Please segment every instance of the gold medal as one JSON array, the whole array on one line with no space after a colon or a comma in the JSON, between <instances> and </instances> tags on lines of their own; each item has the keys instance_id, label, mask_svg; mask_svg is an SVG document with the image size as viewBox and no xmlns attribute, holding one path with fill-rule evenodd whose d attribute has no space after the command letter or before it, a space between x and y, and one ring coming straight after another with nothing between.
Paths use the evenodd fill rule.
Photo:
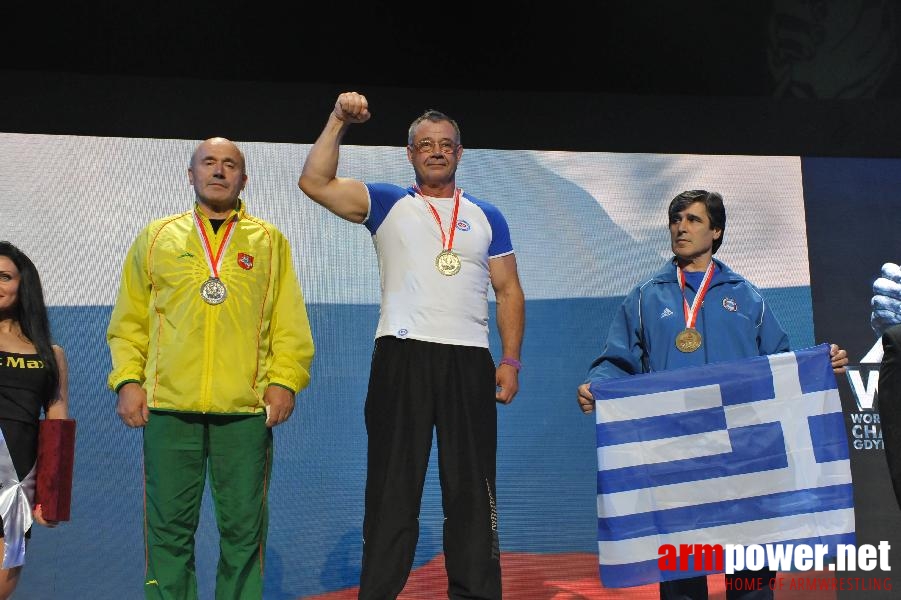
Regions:
<instances>
[{"instance_id":1,"label":"gold medal","mask_svg":"<svg viewBox=\"0 0 901 600\"><path fill-rule=\"evenodd\" d=\"M687 328L681 331L680 331L675 340L675 345L680 352L689 353L698 350L702 344L702 336L695 328Z\"/></svg>"},{"instance_id":2,"label":"gold medal","mask_svg":"<svg viewBox=\"0 0 901 600\"><path fill-rule=\"evenodd\" d=\"M437 269L442 275L449 276L453 276L460 272L462 264L460 257L457 254L450 250L444 250L438 254L435 261L435 265Z\"/></svg>"},{"instance_id":3,"label":"gold medal","mask_svg":"<svg viewBox=\"0 0 901 600\"><path fill-rule=\"evenodd\" d=\"M227 291L222 281L219 278L211 277L202 284L200 291L201 298L207 303L213 305L217 305L223 302L227 295Z\"/></svg>"},{"instance_id":4,"label":"gold medal","mask_svg":"<svg viewBox=\"0 0 901 600\"><path fill-rule=\"evenodd\" d=\"M460 272L462 265L462 261L459 255L453 252L453 241L458 221L457 219L462 191L460 188L455 188L454 197L454 206L452 212L451 221L448 235L446 237L438 212L425 198L418 186L414 184L413 188L416 192L423 200L427 208L432 215L440 231L443 250L436 256L435 265L439 273L446 276L453 276Z\"/></svg>"}]
</instances>

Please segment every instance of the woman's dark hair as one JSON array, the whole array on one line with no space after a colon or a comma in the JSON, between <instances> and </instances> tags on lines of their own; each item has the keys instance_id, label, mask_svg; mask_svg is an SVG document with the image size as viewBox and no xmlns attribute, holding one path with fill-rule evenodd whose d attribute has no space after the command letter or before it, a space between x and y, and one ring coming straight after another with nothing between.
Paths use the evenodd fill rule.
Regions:
<instances>
[{"instance_id":1,"label":"woman's dark hair","mask_svg":"<svg viewBox=\"0 0 901 600\"><path fill-rule=\"evenodd\" d=\"M48 316L39 275L34 263L20 250L10 242L0 240L0 256L8 257L15 265L21 275L17 294L18 300L14 315L24 336L28 338L37 349L37 354L43 362L50 375L47 402L55 395L59 382L59 369L53 349Z\"/></svg>"},{"instance_id":2,"label":"woman's dark hair","mask_svg":"<svg viewBox=\"0 0 901 600\"><path fill-rule=\"evenodd\" d=\"M716 253L723 241L726 225L726 214L722 195L716 192L709 192L705 190L689 190L678 194L670 203L668 211L669 222L672 222L673 217L695 202L700 202L704 204L710 221L710 228L722 230L719 239L713 240L712 249L712 254Z\"/></svg>"}]
</instances>

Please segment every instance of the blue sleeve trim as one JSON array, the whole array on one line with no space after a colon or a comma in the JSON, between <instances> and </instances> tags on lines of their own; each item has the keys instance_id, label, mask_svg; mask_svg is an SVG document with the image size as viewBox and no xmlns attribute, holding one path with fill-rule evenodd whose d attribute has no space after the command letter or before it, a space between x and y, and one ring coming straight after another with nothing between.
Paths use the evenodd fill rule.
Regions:
<instances>
[{"instance_id":1,"label":"blue sleeve trim","mask_svg":"<svg viewBox=\"0 0 901 600\"><path fill-rule=\"evenodd\" d=\"M364 224L373 236L374 235L394 205L402 198L408 195L412 195L412 189L405 189L395 185L386 183L375 183L371 184L365 184L368 190L370 201L369 214Z\"/></svg>"},{"instance_id":2,"label":"blue sleeve trim","mask_svg":"<svg viewBox=\"0 0 901 600\"><path fill-rule=\"evenodd\" d=\"M480 200L464 193L464 197L480 208L485 215L489 223L492 233L491 240L488 251L489 258L494 258L512 253L513 249L509 228L507 223L501 212L497 208L491 204Z\"/></svg>"}]
</instances>

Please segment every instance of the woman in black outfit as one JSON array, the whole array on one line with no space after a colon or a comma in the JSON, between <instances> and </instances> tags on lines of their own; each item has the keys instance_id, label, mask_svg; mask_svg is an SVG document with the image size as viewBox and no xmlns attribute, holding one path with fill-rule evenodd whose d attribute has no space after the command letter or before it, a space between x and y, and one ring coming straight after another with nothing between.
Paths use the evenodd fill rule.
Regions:
<instances>
[{"instance_id":1,"label":"woman in black outfit","mask_svg":"<svg viewBox=\"0 0 901 600\"><path fill-rule=\"evenodd\" d=\"M35 483L35 464L37 455L38 425L42 409L47 419L67 418L67 365L63 349L51 343L48 317L38 272L30 259L10 242L0 242L0 434L0 522L2 526L0 543L0 600L8 598L15 589L24 561L26 539L33 521L51 528L58 523L44 520L40 505L33 507Z\"/></svg>"}]
</instances>

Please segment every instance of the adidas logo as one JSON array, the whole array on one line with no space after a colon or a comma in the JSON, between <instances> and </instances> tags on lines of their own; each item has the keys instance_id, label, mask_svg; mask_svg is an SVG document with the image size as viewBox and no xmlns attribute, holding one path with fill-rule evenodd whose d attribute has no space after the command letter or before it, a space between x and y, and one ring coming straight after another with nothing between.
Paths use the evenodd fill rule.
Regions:
<instances>
[{"instance_id":1,"label":"adidas logo","mask_svg":"<svg viewBox=\"0 0 901 600\"><path fill-rule=\"evenodd\" d=\"M667 306L660 315L661 320L662 319L671 316L674 314Z\"/></svg>"}]
</instances>

